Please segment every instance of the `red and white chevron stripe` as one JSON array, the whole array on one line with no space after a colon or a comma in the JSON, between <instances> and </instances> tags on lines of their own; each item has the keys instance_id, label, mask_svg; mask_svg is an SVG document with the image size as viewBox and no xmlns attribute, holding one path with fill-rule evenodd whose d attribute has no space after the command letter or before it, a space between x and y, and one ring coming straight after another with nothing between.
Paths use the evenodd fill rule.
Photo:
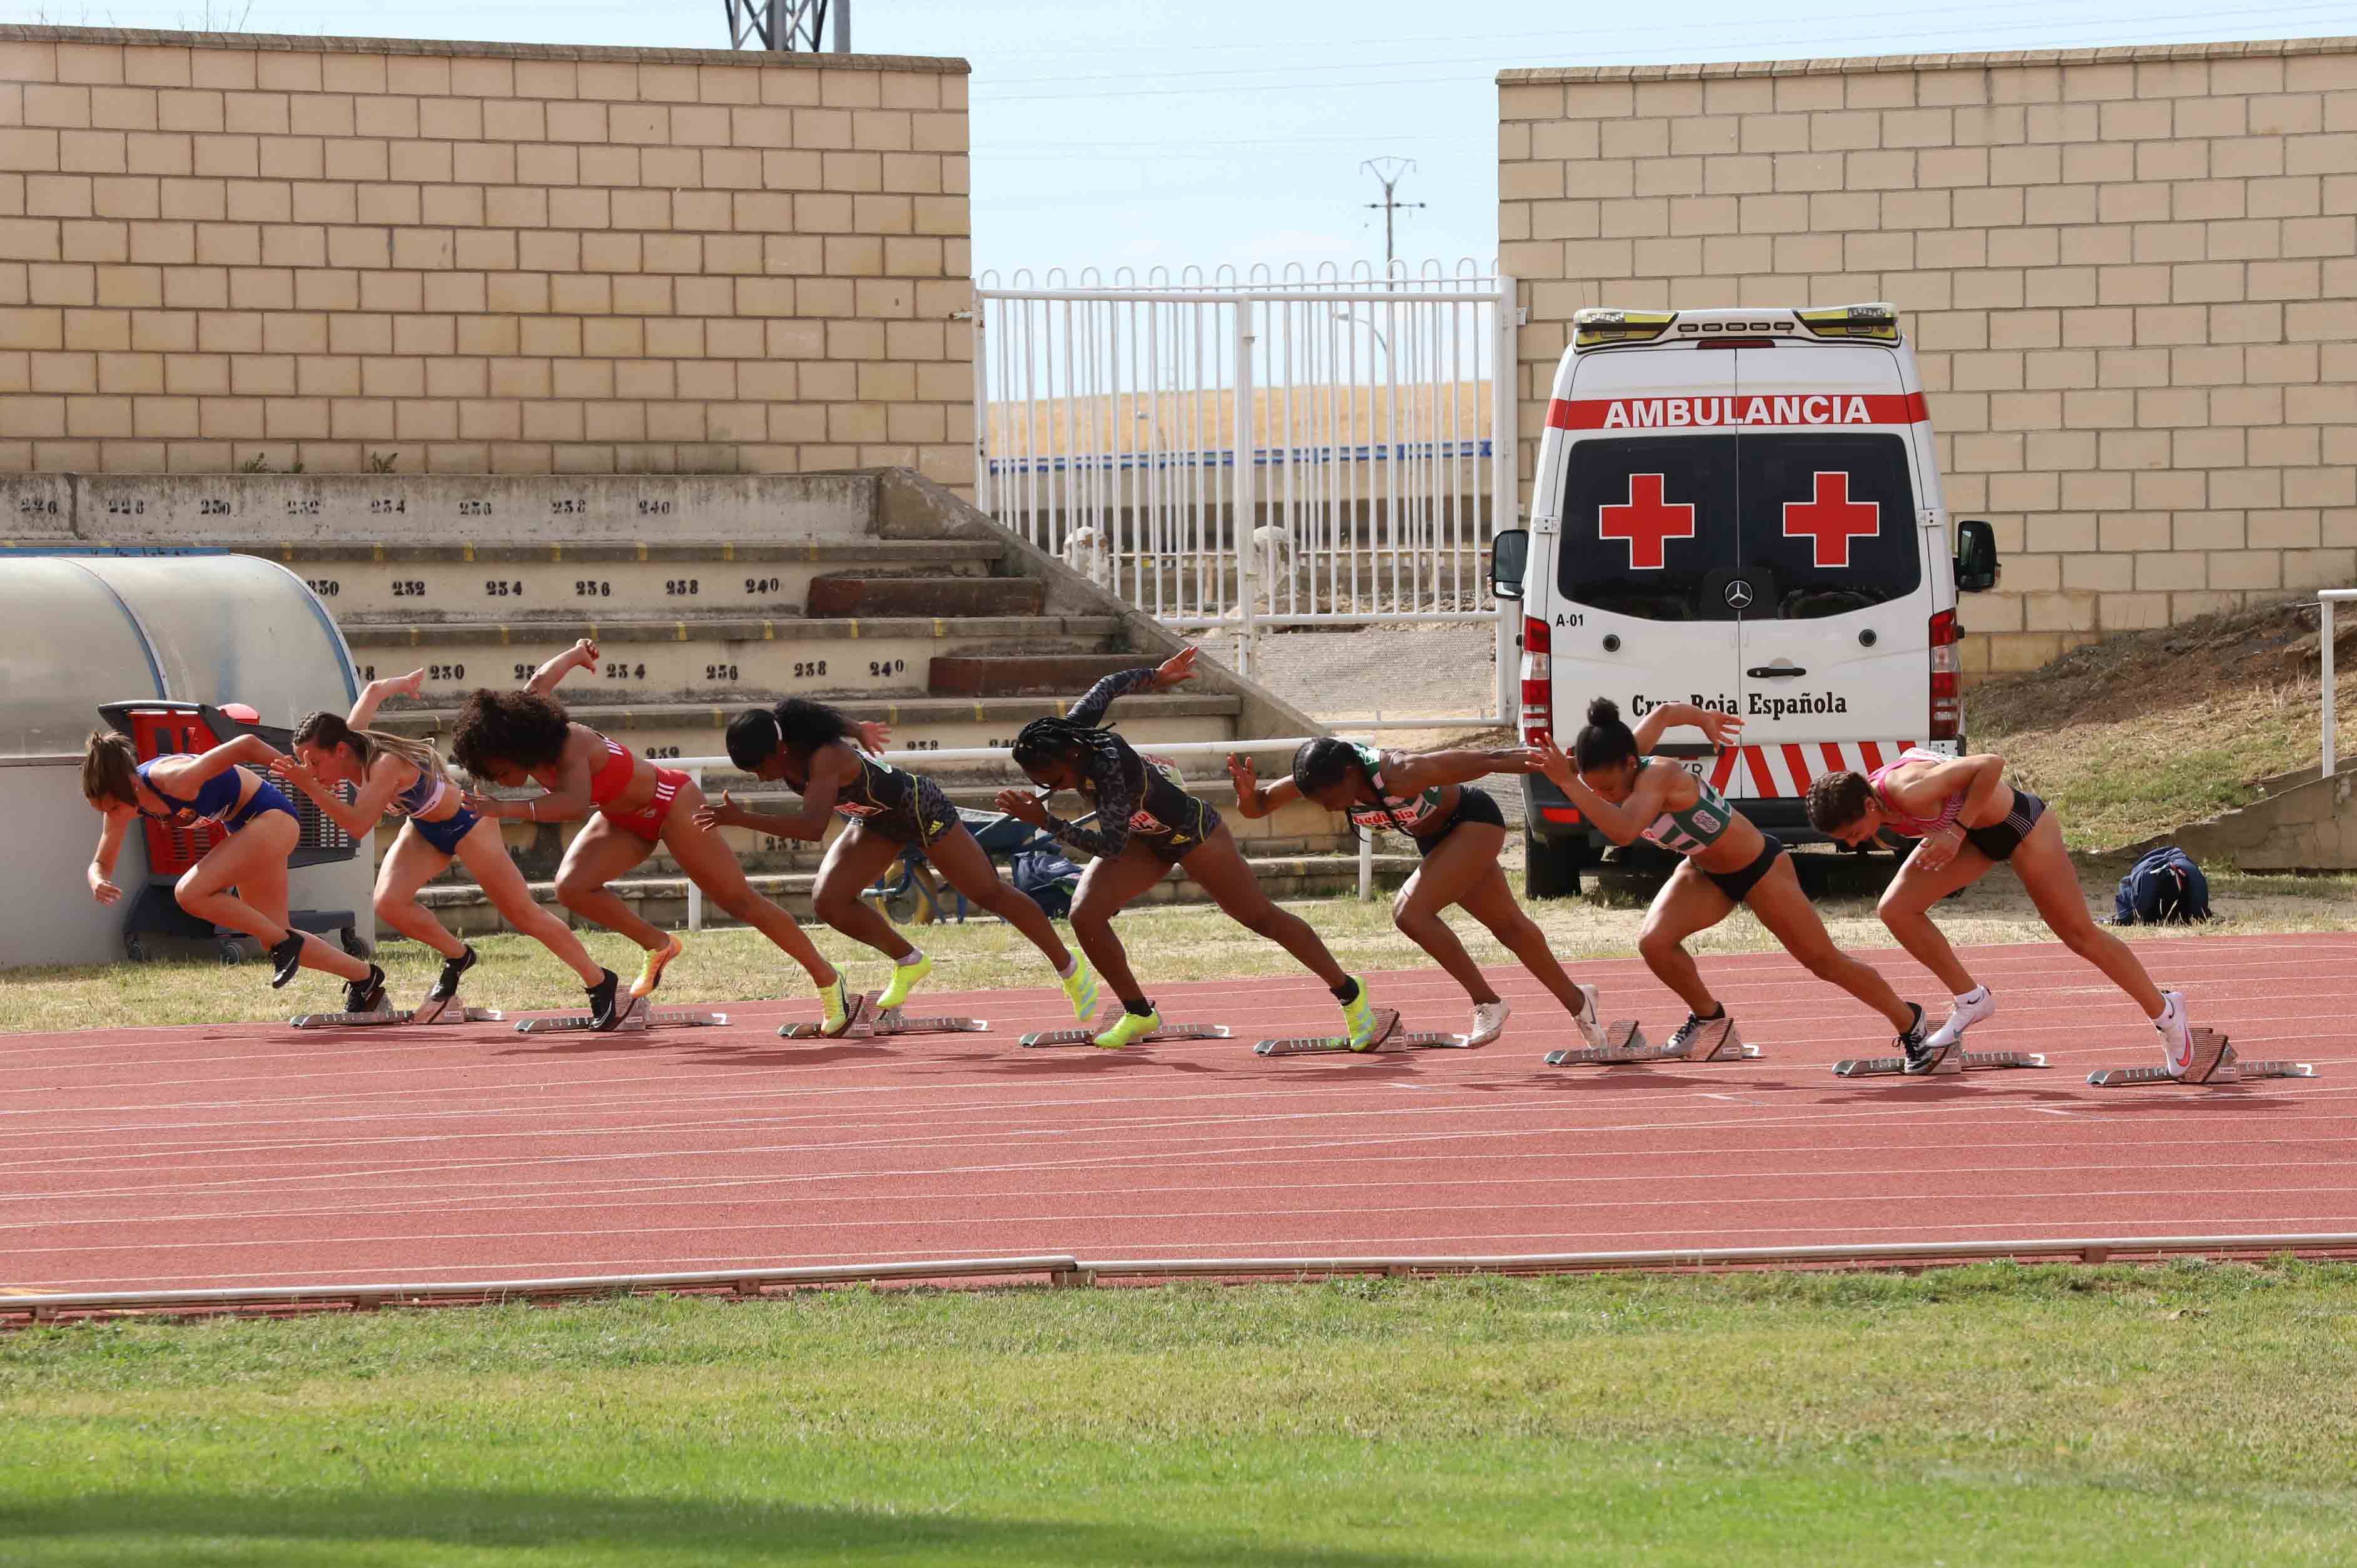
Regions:
<instances>
[{"instance_id":1,"label":"red and white chevron stripe","mask_svg":"<svg viewBox=\"0 0 2357 1568\"><path fill-rule=\"evenodd\" d=\"M1848 770L1868 773L1897 758L1914 741L1880 741L1743 746L1724 751L1714 760L1708 776L1714 788L1733 800L1803 796L1813 779L1823 773Z\"/></svg>"}]
</instances>

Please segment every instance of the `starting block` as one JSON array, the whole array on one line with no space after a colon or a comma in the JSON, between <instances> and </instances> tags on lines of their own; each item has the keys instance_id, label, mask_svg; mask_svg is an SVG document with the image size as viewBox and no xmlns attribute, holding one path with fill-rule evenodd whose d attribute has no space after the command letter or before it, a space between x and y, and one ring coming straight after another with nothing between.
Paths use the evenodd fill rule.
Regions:
<instances>
[{"instance_id":1,"label":"starting block","mask_svg":"<svg viewBox=\"0 0 2357 1568\"><path fill-rule=\"evenodd\" d=\"M445 1002L425 1001L414 1010L383 1010L368 1014L336 1013L299 1015L291 1019L292 1026L298 1029L384 1026L401 1025L436 1026L508 1021L502 1010L466 1007L458 998Z\"/></svg>"},{"instance_id":2,"label":"starting block","mask_svg":"<svg viewBox=\"0 0 2357 1568\"><path fill-rule=\"evenodd\" d=\"M988 1021L977 1018L948 1016L905 1017L902 1008L878 1008L879 993L863 993L853 1000L850 1023L839 1036L826 1036L820 1022L783 1025L777 1033L782 1037L792 1039L888 1037L902 1035L988 1032Z\"/></svg>"},{"instance_id":3,"label":"starting block","mask_svg":"<svg viewBox=\"0 0 2357 1568\"><path fill-rule=\"evenodd\" d=\"M1166 1023L1153 1032L1132 1040L1132 1046L1175 1041L1231 1038L1232 1030L1222 1026ZM1094 1036L1104 1029L1080 1027L1030 1033L1020 1037L1020 1046L1032 1048L1092 1045ZM1117 1012L1107 1019L1103 1028L1110 1028L1120 1015Z\"/></svg>"},{"instance_id":4,"label":"starting block","mask_svg":"<svg viewBox=\"0 0 2357 1568\"><path fill-rule=\"evenodd\" d=\"M2310 1078L2318 1076L2313 1064L2289 1060L2244 1061L2228 1044L2222 1051L2217 1066L2206 1079L2197 1080L2175 1077L2164 1068L2146 1067L2104 1069L2089 1074L2088 1083L2100 1088L2158 1083L2187 1084L2196 1087L2267 1079ZM2193 1032L2197 1040L2213 1032L2196 1028Z\"/></svg>"},{"instance_id":5,"label":"starting block","mask_svg":"<svg viewBox=\"0 0 2357 1568\"><path fill-rule=\"evenodd\" d=\"M1400 1015L1394 1009L1376 1008L1377 1028L1374 1040L1364 1052L1353 1053L1347 1036L1300 1036L1263 1039L1255 1044L1255 1054L1266 1056L1339 1053L1353 1054L1383 1054L1429 1048L1467 1048L1466 1036L1435 1031L1409 1031L1400 1028Z\"/></svg>"},{"instance_id":6,"label":"starting block","mask_svg":"<svg viewBox=\"0 0 2357 1568\"><path fill-rule=\"evenodd\" d=\"M1760 1047L1742 1042L1730 1016L1704 1023L1690 1040L1679 1047L1649 1045L1637 1020L1620 1020L1608 1026L1606 1046L1560 1050L1547 1054L1544 1060L1550 1066L1613 1065L1671 1061L1730 1061L1760 1058Z\"/></svg>"},{"instance_id":7,"label":"starting block","mask_svg":"<svg viewBox=\"0 0 2357 1568\"><path fill-rule=\"evenodd\" d=\"M1936 1068L1920 1077L1955 1075L1969 1069L2043 1069L2050 1066L2044 1054L2016 1051L1973 1052L1952 1048ZM1854 1077L1905 1074L1906 1058L1902 1056L1846 1059L1837 1062L1832 1070L1839 1077Z\"/></svg>"},{"instance_id":8,"label":"starting block","mask_svg":"<svg viewBox=\"0 0 2357 1568\"><path fill-rule=\"evenodd\" d=\"M625 998L621 1015L611 1033L641 1033L652 1027L679 1026L720 1026L728 1023L727 1015L697 1008L654 1008L643 998ZM526 1019L516 1024L517 1032L531 1035L572 1032L595 1032L591 1014L576 1013L554 1016Z\"/></svg>"}]
</instances>

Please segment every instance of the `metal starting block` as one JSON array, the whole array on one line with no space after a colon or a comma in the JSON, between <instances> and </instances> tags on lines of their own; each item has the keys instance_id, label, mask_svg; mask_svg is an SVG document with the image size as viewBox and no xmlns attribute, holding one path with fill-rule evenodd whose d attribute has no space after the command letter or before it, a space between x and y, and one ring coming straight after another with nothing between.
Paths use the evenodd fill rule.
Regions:
<instances>
[{"instance_id":1,"label":"metal starting block","mask_svg":"<svg viewBox=\"0 0 2357 1568\"><path fill-rule=\"evenodd\" d=\"M653 1008L643 997L624 1000L624 1009L612 1033L641 1033L652 1027L679 1026L720 1026L728 1023L727 1015L697 1008ZM591 1014L576 1013L554 1016L526 1019L516 1024L517 1032L532 1035L569 1032L595 1032Z\"/></svg>"},{"instance_id":2,"label":"metal starting block","mask_svg":"<svg viewBox=\"0 0 2357 1568\"><path fill-rule=\"evenodd\" d=\"M2043 1069L2050 1065L2044 1054L2016 1051L1971 1052L1952 1048L1935 1069L1921 1077L1954 1075L1969 1069ZM1846 1059L1837 1062L1832 1070L1839 1077L1905 1075L1906 1058L1902 1056Z\"/></svg>"},{"instance_id":3,"label":"metal starting block","mask_svg":"<svg viewBox=\"0 0 2357 1568\"><path fill-rule=\"evenodd\" d=\"M1726 1061L1756 1059L1761 1055L1758 1047L1742 1043L1730 1016L1705 1023L1684 1045L1674 1048L1667 1045L1653 1047L1647 1042L1638 1020L1621 1020L1608 1026L1605 1047L1573 1048L1549 1053L1543 1060L1550 1066L1611 1065L1670 1061Z\"/></svg>"},{"instance_id":4,"label":"metal starting block","mask_svg":"<svg viewBox=\"0 0 2357 1568\"><path fill-rule=\"evenodd\" d=\"M385 1010L364 1014L344 1013L307 1014L292 1017L291 1026L298 1029L349 1027L372 1027L412 1024L424 1026L506 1022L507 1015L501 1010L466 1007L458 998L445 1002L425 1001L415 1010Z\"/></svg>"},{"instance_id":5,"label":"metal starting block","mask_svg":"<svg viewBox=\"0 0 2357 1568\"><path fill-rule=\"evenodd\" d=\"M2158 1083L2187 1084L2196 1087L2267 1079L2309 1078L2318 1076L2313 1064L2289 1060L2242 1061L2230 1045L2223 1047L2217 1066L2206 1079L2197 1080L2173 1076L2165 1068L2145 1067L2104 1069L2089 1074L2088 1083L2100 1088ZM2192 1032L2197 1040L2215 1032L2197 1029Z\"/></svg>"},{"instance_id":6,"label":"metal starting block","mask_svg":"<svg viewBox=\"0 0 2357 1568\"><path fill-rule=\"evenodd\" d=\"M1036 1032L1020 1036L1020 1046L1032 1048L1092 1045L1095 1036L1113 1026L1121 1015L1116 1013L1109 1017L1103 1029L1082 1027ZM1227 1026L1220 1026L1166 1023L1153 1032L1132 1040L1132 1046L1174 1041L1231 1038L1232 1033Z\"/></svg>"},{"instance_id":7,"label":"metal starting block","mask_svg":"<svg viewBox=\"0 0 2357 1568\"><path fill-rule=\"evenodd\" d=\"M880 1009L877 1004L881 993L868 993L854 999L849 1025L839 1036L826 1036L820 1022L783 1025L778 1032L780 1036L792 1039L888 1037L901 1035L988 1032L988 1021L977 1018L947 1016L906 1017L901 1008Z\"/></svg>"},{"instance_id":8,"label":"metal starting block","mask_svg":"<svg viewBox=\"0 0 2357 1568\"><path fill-rule=\"evenodd\" d=\"M1373 1043L1362 1053L1352 1053L1347 1036L1300 1036L1263 1039L1255 1044L1255 1053L1265 1056L1338 1053L1359 1054L1383 1054L1430 1048L1467 1048L1466 1036L1435 1031L1409 1031L1401 1029L1398 1011L1379 1007L1376 1012L1377 1030Z\"/></svg>"}]
</instances>

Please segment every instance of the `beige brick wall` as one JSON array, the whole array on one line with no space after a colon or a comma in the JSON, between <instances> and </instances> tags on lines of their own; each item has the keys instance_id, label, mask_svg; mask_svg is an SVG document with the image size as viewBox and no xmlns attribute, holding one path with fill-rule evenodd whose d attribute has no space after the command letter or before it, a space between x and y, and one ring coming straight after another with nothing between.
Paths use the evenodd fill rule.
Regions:
<instances>
[{"instance_id":1,"label":"beige brick wall","mask_svg":"<svg viewBox=\"0 0 2357 1568\"><path fill-rule=\"evenodd\" d=\"M1968 669L2025 669L2104 631L2158 625L2301 587L2357 584L2357 38L2025 54L1502 72L1500 78L1501 258L1530 308L1520 339L1523 482L1573 312L1580 306L1896 302L1922 368L1953 514L1991 520L2006 561L2003 592L1968 601Z\"/></svg>"},{"instance_id":2,"label":"beige brick wall","mask_svg":"<svg viewBox=\"0 0 2357 1568\"><path fill-rule=\"evenodd\" d=\"M966 64L955 59L511 46L0 27L0 470L221 471L259 456L279 470L356 471L386 452L407 472L786 471L905 464L959 489L973 477L972 398Z\"/></svg>"}]
</instances>

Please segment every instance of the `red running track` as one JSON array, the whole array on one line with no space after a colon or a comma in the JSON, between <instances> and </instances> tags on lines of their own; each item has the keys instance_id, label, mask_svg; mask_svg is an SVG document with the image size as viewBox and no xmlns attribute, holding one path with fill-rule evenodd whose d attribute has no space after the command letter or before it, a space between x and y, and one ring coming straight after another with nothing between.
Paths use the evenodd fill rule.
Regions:
<instances>
[{"instance_id":1,"label":"red running track","mask_svg":"<svg viewBox=\"0 0 2357 1568\"><path fill-rule=\"evenodd\" d=\"M508 1026L305 1032L268 1025L0 1036L0 1287L13 1292L445 1281L1063 1253L1090 1258L1512 1253L1652 1248L2357 1230L2357 937L2186 938L2139 946L2160 983L2188 991L2196 1022L2227 1029L2244 1056L2315 1060L2319 1079L2097 1090L2083 1081L2094 1067L2158 1063L2153 1034L2130 1003L2058 946L1994 946L1967 954L2004 1010L1972 1034L1974 1048L2045 1051L2054 1068L1926 1079L1834 1078L1834 1059L1889 1050L1884 1024L1778 953L1704 961L1763 1060L1697 1066L1546 1069L1544 1052L1577 1040L1550 999L1518 968L1492 975L1518 1011L1505 1038L1479 1052L1260 1058L1254 1037L1333 1028L1335 1005L1308 977L1170 987L1158 997L1167 1019L1229 1024L1239 1037L1106 1053L1018 1048L1018 1033L1071 1023L1051 989L924 996L923 1010L989 1015L992 1034L791 1044L772 1032L814 1002L753 1002L726 1028L525 1037ZM1659 1040L1684 1013L1633 959L1573 966ZM1464 997L1437 969L1371 978L1412 1026L1463 1028ZM1940 988L1903 953L1871 953L1904 994L1935 1001Z\"/></svg>"}]
</instances>

